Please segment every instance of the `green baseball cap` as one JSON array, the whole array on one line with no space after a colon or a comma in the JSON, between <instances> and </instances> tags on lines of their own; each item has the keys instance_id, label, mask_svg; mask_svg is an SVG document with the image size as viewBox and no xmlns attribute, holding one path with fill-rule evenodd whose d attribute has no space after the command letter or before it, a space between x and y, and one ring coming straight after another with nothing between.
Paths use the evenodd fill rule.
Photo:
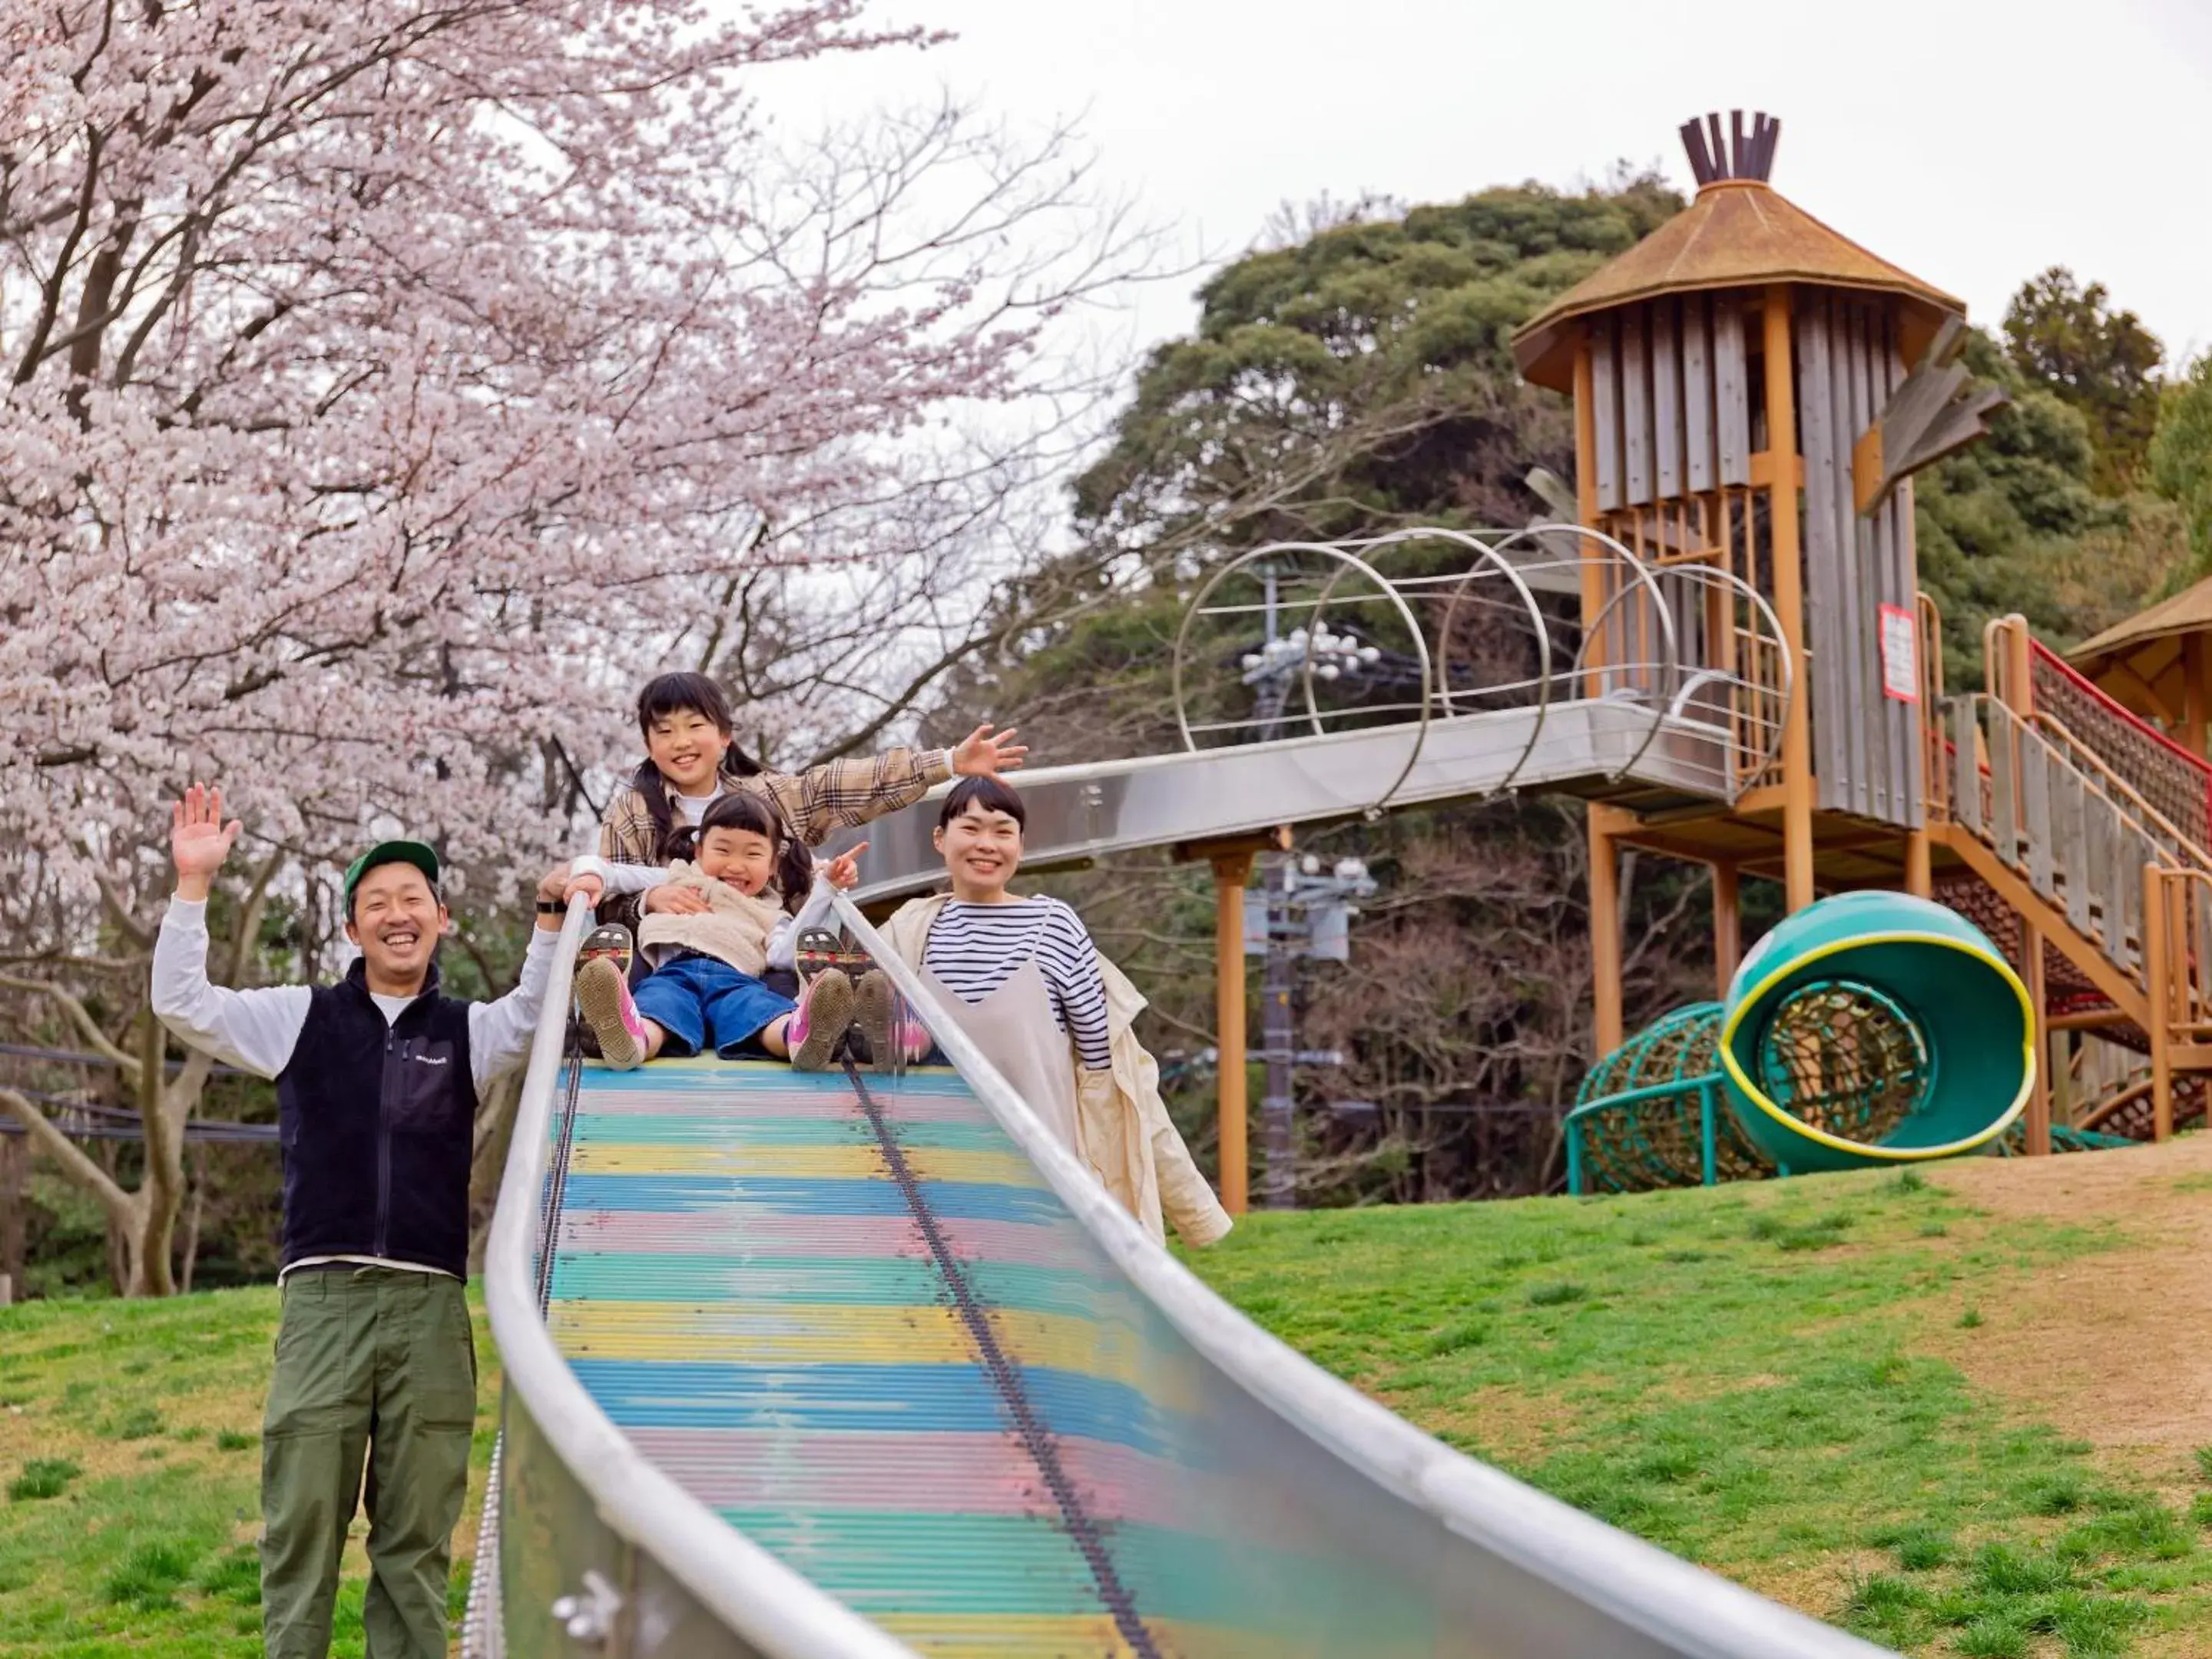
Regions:
<instances>
[{"instance_id":1,"label":"green baseball cap","mask_svg":"<svg viewBox=\"0 0 2212 1659\"><path fill-rule=\"evenodd\" d=\"M356 890L364 876L374 868L394 863L410 864L422 872L434 891L440 879L440 862L434 851L426 844L407 841L388 841L376 845L353 861L346 872L343 886L343 908L350 919Z\"/></svg>"}]
</instances>

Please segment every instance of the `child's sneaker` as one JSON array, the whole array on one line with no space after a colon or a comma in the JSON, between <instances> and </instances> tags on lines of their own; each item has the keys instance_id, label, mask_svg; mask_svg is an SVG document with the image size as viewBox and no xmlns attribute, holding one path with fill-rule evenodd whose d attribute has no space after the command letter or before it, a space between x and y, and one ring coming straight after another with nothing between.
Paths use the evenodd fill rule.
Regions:
<instances>
[{"instance_id":1,"label":"child's sneaker","mask_svg":"<svg viewBox=\"0 0 2212 1659\"><path fill-rule=\"evenodd\" d=\"M633 937L629 928L619 924L599 925L580 941L575 960L580 973L584 964L601 957L611 958L627 980L632 968L635 953Z\"/></svg>"},{"instance_id":2,"label":"child's sneaker","mask_svg":"<svg viewBox=\"0 0 2212 1659\"><path fill-rule=\"evenodd\" d=\"M918 1062L929 1050L933 1043L926 1028L906 1010L887 974L872 967L861 975L855 994L856 1021L866 1042L872 1069L886 1073Z\"/></svg>"},{"instance_id":3,"label":"child's sneaker","mask_svg":"<svg viewBox=\"0 0 2212 1659\"><path fill-rule=\"evenodd\" d=\"M833 969L819 974L804 984L797 1008L786 1029L786 1040L793 1069L811 1072L827 1071L853 1020L854 996L852 983L842 971Z\"/></svg>"},{"instance_id":4,"label":"child's sneaker","mask_svg":"<svg viewBox=\"0 0 2212 1659\"><path fill-rule=\"evenodd\" d=\"M641 1066L647 1056L647 1035L635 1006L622 966L613 956L599 956L584 963L575 974L575 994L582 1018L597 1039L603 1060L613 1069L628 1070Z\"/></svg>"},{"instance_id":5,"label":"child's sneaker","mask_svg":"<svg viewBox=\"0 0 2212 1659\"><path fill-rule=\"evenodd\" d=\"M926 1025L909 1012L902 1012L899 1023L899 1042L908 1065L918 1065L935 1048L935 1042Z\"/></svg>"}]
</instances>

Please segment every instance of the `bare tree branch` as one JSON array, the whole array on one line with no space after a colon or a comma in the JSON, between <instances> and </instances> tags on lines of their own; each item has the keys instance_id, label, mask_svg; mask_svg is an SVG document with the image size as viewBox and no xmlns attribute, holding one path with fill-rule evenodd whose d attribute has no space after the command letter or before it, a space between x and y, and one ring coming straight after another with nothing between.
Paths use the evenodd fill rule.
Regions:
<instances>
[{"instance_id":1,"label":"bare tree branch","mask_svg":"<svg viewBox=\"0 0 2212 1659\"><path fill-rule=\"evenodd\" d=\"M68 1180L94 1195L118 1226L128 1227L135 1217L135 1202L110 1176L64 1135L33 1103L13 1089L0 1085L0 1104L23 1124L33 1146L56 1163Z\"/></svg>"},{"instance_id":2,"label":"bare tree branch","mask_svg":"<svg viewBox=\"0 0 2212 1659\"><path fill-rule=\"evenodd\" d=\"M48 998L60 1008L84 1040L105 1058L128 1070L136 1070L138 1058L112 1042L78 996L50 982L0 973L0 986Z\"/></svg>"}]
</instances>

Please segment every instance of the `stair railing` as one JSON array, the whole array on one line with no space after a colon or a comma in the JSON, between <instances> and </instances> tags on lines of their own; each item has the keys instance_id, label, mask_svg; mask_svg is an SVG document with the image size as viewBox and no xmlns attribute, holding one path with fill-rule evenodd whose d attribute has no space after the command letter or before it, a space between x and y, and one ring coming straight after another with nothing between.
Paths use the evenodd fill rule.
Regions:
<instances>
[{"instance_id":1,"label":"stair railing","mask_svg":"<svg viewBox=\"0 0 2212 1659\"><path fill-rule=\"evenodd\" d=\"M2146 866L2172 870L2196 866L2187 844L2159 819L2142 817L2109 794L2041 729L1994 697L1984 695L1954 698L1951 705L1952 816L2045 902L2063 914L2073 931L2093 943L2148 996L2154 979L2146 966ZM1984 780L1978 755L1985 737L1988 769Z\"/></svg>"}]
</instances>

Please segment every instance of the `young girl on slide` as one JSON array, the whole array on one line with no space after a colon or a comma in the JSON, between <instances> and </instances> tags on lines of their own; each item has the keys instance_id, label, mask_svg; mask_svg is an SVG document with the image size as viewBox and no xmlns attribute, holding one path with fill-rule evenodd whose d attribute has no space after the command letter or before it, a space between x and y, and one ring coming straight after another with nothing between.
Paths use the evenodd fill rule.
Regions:
<instances>
[{"instance_id":1,"label":"young girl on slide","mask_svg":"<svg viewBox=\"0 0 2212 1659\"><path fill-rule=\"evenodd\" d=\"M814 862L768 803L752 793L731 792L708 805L696 829L674 838L675 859L663 870L577 860L572 878L599 884L607 896L683 892L691 902L684 908L648 906L636 942L651 970L633 994L620 968L611 958L595 957L578 969L575 984L580 1011L610 1067L629 1070L663 1054L686 1057L709 1049L726 1059L763 1052L805 1070L825 1070L855 1012L854 983L840 971L818 975L795 1002L763 982L770 964L791 969L796 933L826 904L826 895L805 908ZM848 888L857 880L856 848L831 861L826 874L834 885ZM890 1004L887 983L870 1000Z\"/></svg>"},{"instance_id":2,"label":"young girl on slide","mask_svg":"<svg viewBox=\"0 0 2212 1659\"><path fill-rule=\"evenodd\" d=\"M635 709L647 757L610 804L602 827L599 856L613 864L663 866L676 854L674 837L684 828L699 825L708 806L734 793L771 805L801 846L813 848L837 829L860 824L916 801L933 785L954 775L990 775L1019 768L1026 753L1012 728L999 732L982 724L954 749L921 751L896 747L872 759L839 759L793 775L767 771L734 744L732 712L719 684L703 673L672 673L654 678L641 690ZM688 884L665 884L637 895L611 891L599 908L601 922L638 929L641 914L697 915L705 908L700 890Z\"/></svg>"}]
</instances>

